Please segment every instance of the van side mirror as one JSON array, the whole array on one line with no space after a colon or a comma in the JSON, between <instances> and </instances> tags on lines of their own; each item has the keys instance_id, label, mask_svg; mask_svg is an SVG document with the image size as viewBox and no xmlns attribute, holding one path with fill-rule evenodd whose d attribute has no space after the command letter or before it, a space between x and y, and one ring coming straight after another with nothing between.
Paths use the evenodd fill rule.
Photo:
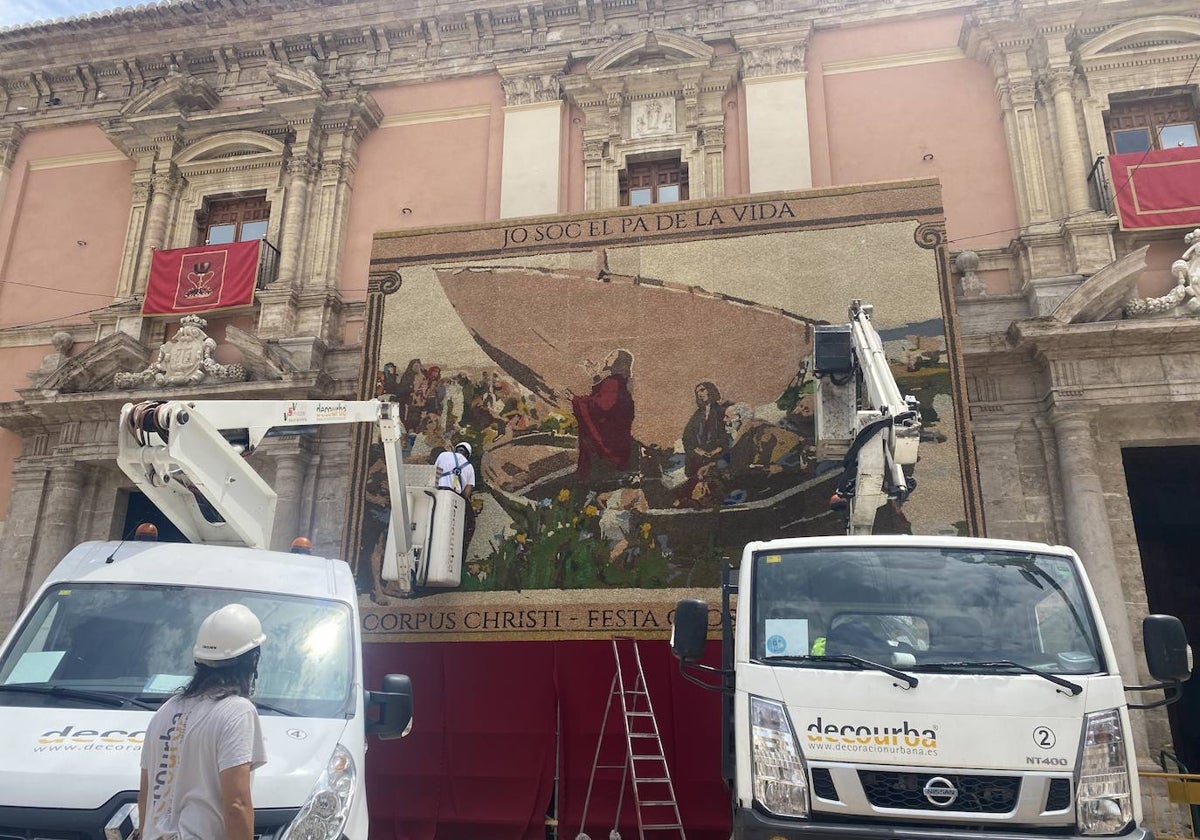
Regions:
<instances>
[{"instance_id":1,"label":"van side mirror","mask_svg":"<svg viewBox=\"0 0 1200 840\"><path fill-rule=\"evenodd\" d=\"M1143 621L1143 639L1146 658L1150 674L1157 680L1182 682L1191 676L1191 657L1184 628L1178 617L1167 615L1147 615Z\"/></svg>"},{"instance_id":2,"label":"van side mirror","mask_svg":"<svg viewBox=\"0 0 1200 840\"><path fill-rule=\"evenodd\" d=\"M375 735L384 740L399 738L407 734L411 724L413 713L413 701L411 680L407 675L389 674L383 678L381 691L367 691L367 705L378 709L378 717L372 720L368 717L365 728L368 735Z\"/></svg>"},{"instance_id":3,"label":"van side mirror","mask_svg":"<svg viewBox=\"0 0 1200 840\"><path fill-rule=\"evenodd\" d=\"M705 601L695 599L686 599L678 602L675 612L674 621L671 637L671 648L675 656L683 662L696 661L703 657L706 649L708 626L708 607Z\"/></svg>"}]
</instances>

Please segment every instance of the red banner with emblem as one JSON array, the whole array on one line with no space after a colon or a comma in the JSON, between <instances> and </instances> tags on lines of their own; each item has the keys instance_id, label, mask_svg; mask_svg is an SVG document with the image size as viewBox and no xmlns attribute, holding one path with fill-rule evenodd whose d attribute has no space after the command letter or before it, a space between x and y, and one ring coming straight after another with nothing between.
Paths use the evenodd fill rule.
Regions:
<instances>
[{"instance_id":1,"label":"red banner with emblem","mask_svg":"<svg viewBox=\"0 0 1200 840\"><path fill-rule=\"evenodd\" d=\"M167 315L209 311L244 306L253 303L261 243L259 239L253 241L154 251L142 312L147 315Z\"/></svg>"},{"instance_id":2,"label":"red banner with emblem","mask_svg":"<svg viewBox=\"0 0 1200 840\"><path fill-rule=\"evenodd\" d=\"M1179 147L1111 156L1108 159L1122 230L1200 227L1200 147Z\"/></svg>"}]
</instances>

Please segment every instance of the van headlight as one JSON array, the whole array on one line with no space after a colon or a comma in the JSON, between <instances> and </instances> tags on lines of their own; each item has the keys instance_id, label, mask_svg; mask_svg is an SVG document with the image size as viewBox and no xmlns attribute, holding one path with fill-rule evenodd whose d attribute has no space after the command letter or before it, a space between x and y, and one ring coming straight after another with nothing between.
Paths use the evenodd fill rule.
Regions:
<instances>
[{"instance_id":1,"label":"van headlight","mask_svg":"<svg viewBox=\"0 0 1200 840\"><path fill-rule=\"evenodd\" d=\"M1079 765L1076 802L1078 827L1082 835L1114 835L1123 831L1133 819L1130 779L1124 733L1119 710L1111 710L1089 713L1085 717L1081 756Z\"/></svg>"},{"instance_id":2,"label":"van headlight","mask_svg":"<svg viewBox=\"0 0 1200 840\"><path fill-rule=\"evenodd\" d=\"M324 771L318 780L312 792L284 833L281 840L337 840L341 837L356 788L357 776L355 765L350 752L339 743L335 748Z\"/></svg>"},{"instance_id":3,"label":"van headlight","mask_svg":"<svg viewBox=\"0 0 1200 840\"><path fill-rule=\"evenodd\" d=\"M806 771L790 719L785 707L778 702L750 696L750 709L753 797L765 809L774 815L786 817L807 817L809 810Z\"/></svg>"}]
</instances>

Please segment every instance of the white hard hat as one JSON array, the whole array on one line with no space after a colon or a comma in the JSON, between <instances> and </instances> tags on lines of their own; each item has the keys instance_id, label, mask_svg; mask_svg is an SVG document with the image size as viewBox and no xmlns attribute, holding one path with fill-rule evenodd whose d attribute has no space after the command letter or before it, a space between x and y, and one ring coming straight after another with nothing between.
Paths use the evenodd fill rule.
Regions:
<instances>
[{"instance_id":1,"label":"white hard hat","mask_svg":"<svg viewBox=\"0 0 1200 840\"><path fill-rule=\"evenodd\" d=\"M455 445L454 450L464 450L466 455L470 457L472 453L472 449L470 444L464 441L459 443Z\"/></svg>"},{"instance_id":2,"label":"white hard hat","mask_svg":"<svg viewBox=\"0 0 1200 840\"><path fill-rule=\"evenodd\" d=\"M228 664L234 659L261 645L266 638L259 620L252 611L243 605L235 603L221 608L204 619L198 631L193 653L194 660L198 663L214 666Z\"/></svg>"}]
</instances>

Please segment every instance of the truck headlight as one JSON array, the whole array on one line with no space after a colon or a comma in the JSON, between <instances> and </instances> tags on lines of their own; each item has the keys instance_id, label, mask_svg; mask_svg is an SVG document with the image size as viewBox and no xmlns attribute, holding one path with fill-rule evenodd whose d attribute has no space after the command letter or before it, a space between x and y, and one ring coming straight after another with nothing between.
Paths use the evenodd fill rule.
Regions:
<instances>
[{"instance_id":1,"label":"truck headlight","mask_svg":"<svg viewBox=\"0 0 1200 840\"><path fill-rule=\"evenodd\" d=\"M1088 713L1085 718L1076 796L1077 818L1080 833L1086 835L1113 835L1122 832L1133 819L1130 776L1127 761L1125 738L1119 711L1112 710Z\"/></svg>"},{"instance_id":2,"label":"truck headlight","mask_svg":"<svg viewBox=\"0 0 1200 840\"><path fill-rule=\"evenodd\" d=\"M281 840L340 840L357 784L356 768L350 752L339 743L335 748L326 767L307 800L282 836Z\"/></svg>"},{"instance_id":3,"label":"truck headlight","mask_svg":"<svg viewBox=\"0 0 1200 840\"><path fill-rule=\"evenodd\" d=\"M781 703L751 696L750 707L752 774L754 799L765 809L774 815L786 817L807 817L809 810L806 771L786 708Z\"/></svg>"}]
</instances>

